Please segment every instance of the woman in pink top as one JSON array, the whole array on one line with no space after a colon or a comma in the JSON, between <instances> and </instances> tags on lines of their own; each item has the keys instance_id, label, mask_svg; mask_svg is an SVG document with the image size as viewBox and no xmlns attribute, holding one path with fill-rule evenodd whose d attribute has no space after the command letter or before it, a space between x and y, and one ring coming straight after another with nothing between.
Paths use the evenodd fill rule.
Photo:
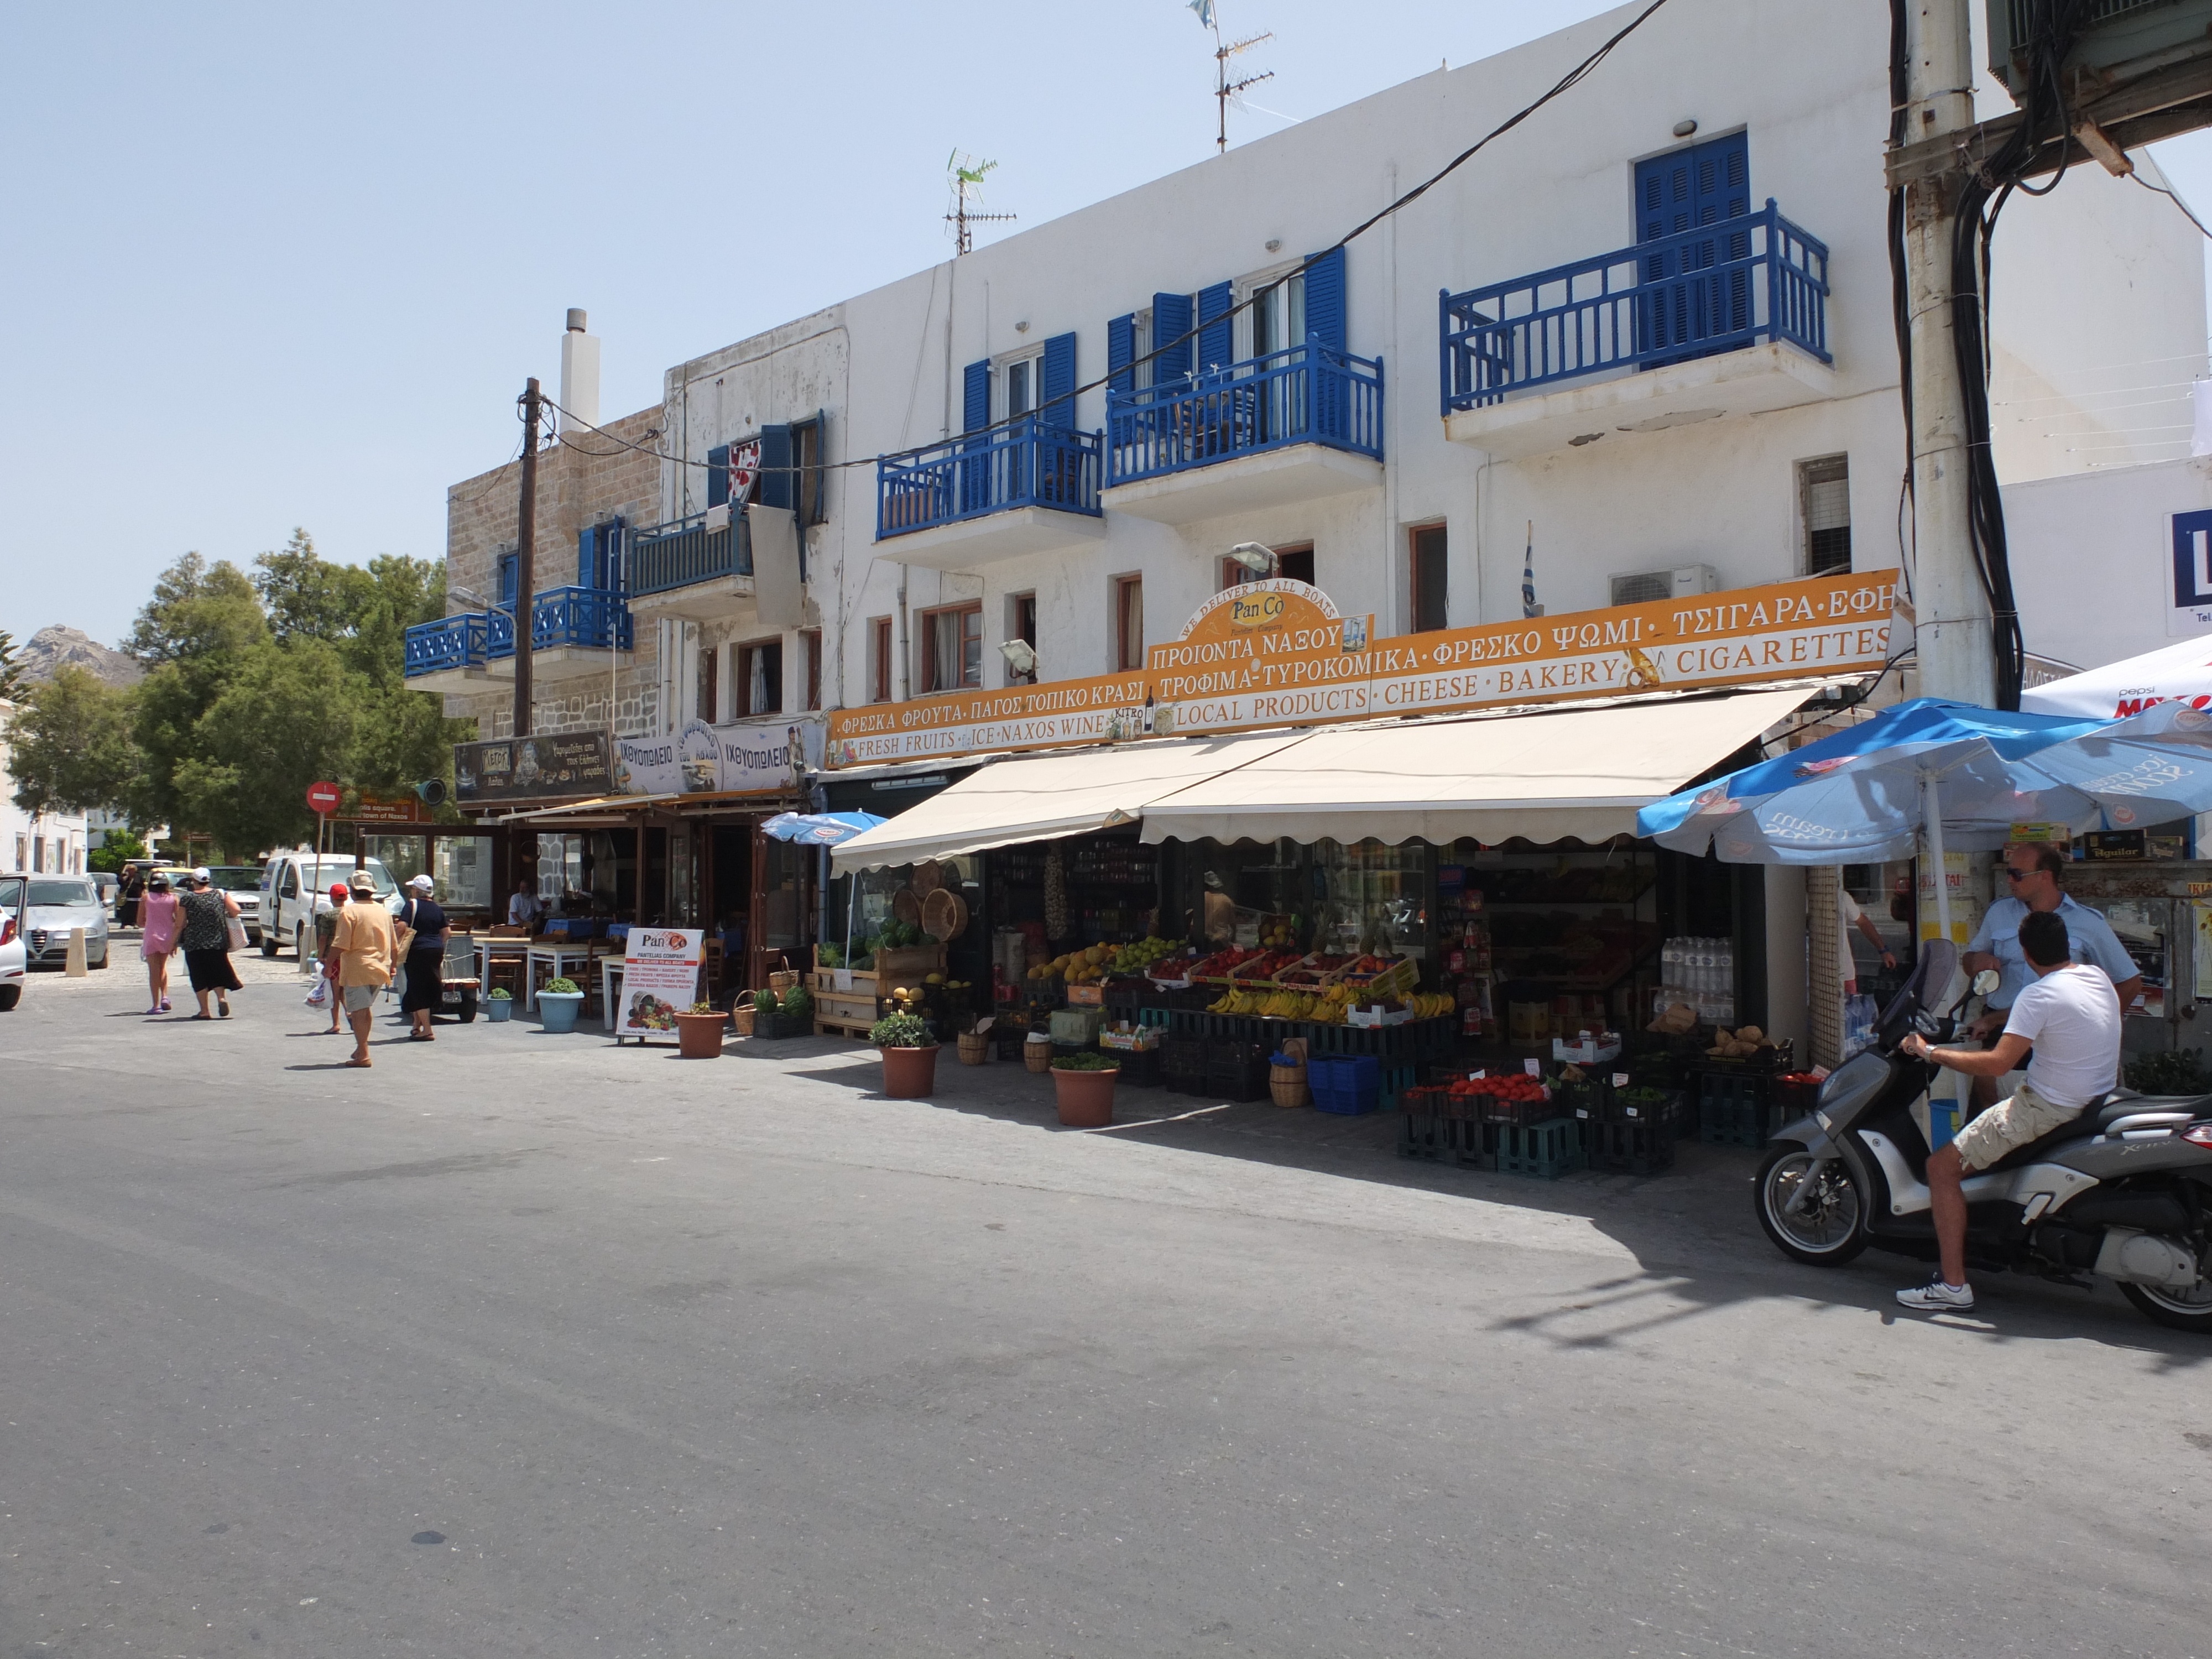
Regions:
<instances>
[{"instance_id":1,"label":"woman in pink top","mask_svg":"<svg viewBox=\"0 0 2212 1659\"><path fill-rule=\"evenodd\" d=\"M147 1012L150 1014L170 1012L171 1005L167 990L170 960L176 945L181 923L180 906L166 874L157 873L149 879L143 907L142 957L148 969L152 1005Z\"/></svg>"}]
</instances>

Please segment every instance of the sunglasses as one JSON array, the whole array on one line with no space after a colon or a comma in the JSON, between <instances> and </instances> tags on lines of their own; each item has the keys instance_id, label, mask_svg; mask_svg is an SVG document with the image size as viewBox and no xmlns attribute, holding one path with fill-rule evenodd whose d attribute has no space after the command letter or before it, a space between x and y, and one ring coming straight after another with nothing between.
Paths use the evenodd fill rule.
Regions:
<instances>
[{"instance_id":1,"label":"sunglasses","mask_svg":"<svg viewBox=\"0 0 2212 1659\"><path fill-rule=\"evenodd\" d=\"M2033 866L2025 870L2008 866L2006 872L2006 878L2010 882L2020 882L2042 872L2039 868Z\"/></svg>"}]
</instances>

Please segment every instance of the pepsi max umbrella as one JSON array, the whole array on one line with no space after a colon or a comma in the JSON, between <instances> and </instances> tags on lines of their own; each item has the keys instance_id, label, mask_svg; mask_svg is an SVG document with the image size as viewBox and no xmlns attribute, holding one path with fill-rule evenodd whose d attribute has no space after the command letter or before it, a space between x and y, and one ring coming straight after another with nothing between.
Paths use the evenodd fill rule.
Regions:
<instances>
[{"instance_id":1,"label":"pepsi max umbrella","mask_svg":"<svg viewBox=\"0 0 2212 1659\"><path fill-rule=\"evenodd\" d=\"M886 822L884 818L862 811L807 814L784 811L760 823L761 832L777 839L804 845L836 846Z\"/></svg>"}]
</instances>

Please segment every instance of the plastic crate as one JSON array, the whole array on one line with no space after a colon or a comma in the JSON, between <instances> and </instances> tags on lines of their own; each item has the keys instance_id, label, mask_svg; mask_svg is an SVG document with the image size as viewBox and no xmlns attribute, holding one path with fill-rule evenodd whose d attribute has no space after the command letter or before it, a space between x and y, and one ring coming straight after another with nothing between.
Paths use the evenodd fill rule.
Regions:
<instances>
[{"instance_id":1,"label":"plastic crate","mask_svg":"<svg viewBox=\"0 0 2212 1659\"><path fill-rule=\"evenodd\" d=\"M1810 1079L1790 1077L1778 1077L1773 1084L1772 1103L1777 1126L1810 1115L1817 1107L1820 1085Z\"/></svg>"},{"instance_id":2,"label":"plastic crate","mask_svg":"<svg viewBox=\"0 0 2212 1659\"><path fill-rule=\"evenodd\" d=\"M1581 1120L1586 1159L1592 1170L1624 1172L1638 1176L1653 1175L1672 1168L1674 1159L1674 1139L1671 1124L1652 1120L1610 1120L1594 1118Z\"/></svg>"},{"instance_id":3,"label":"plastic crate","mask_svg":"<svg viewBox=\"0 0 2212 1659\"><path fill-rule=\"evenodd\" d=\"M1698 1111L1699 1139L1706 1144L1762 1148L1771 1137L1771 1113L1770 1079L1754 1075L1732 1076L1708 1073L1700 1081Z\"/></svg>"},{"instance_id":4,"label":"plastic crate","mask_svg":"<svg viewBox=\"0 0 2212 1659\"><path fill-rule=\"evenodd\" d=\"M1026 1027L1001 1021L995 1022L988 1036L994 1047L999 1060L1021 1060L1029 1031Z\"/></svg>"},{"instance_id":5,"label":"plastic crate","mask_svg":"<svg viewBox=\"0 0 2212 1659\"><path fill-rule=\"evenodd\" d=\"M1112 1057L1120 1067L1119 1082L1122 1085L1146 1088L1162 1087L1164 1078L1161 1053L1158 1048L1129 1050L1119 1049L1103 1050Z\"/></svg>"},{"instance_id":6,"label":"plastic crate","mask_svg":"<svg viewBox=\"0 0 2212 1659\"><path fill-rule=\"evenodd\" d=\"M1525 1127L1571 1115L1570 1111L1564 1110L1559 1102L1540 1098L1530 1100L1506 1099L1487 1095L1474 1097L1481 1100L1483 1121L1516 1127Z\"/></svg>"},{"instance_id":7,"label":"plastic crate","mask_svg":"<svg viewBox=\"0 0 2212 1659\"><path fill-rule=\"evenodd\" d=\"M1249 1054L1249 1044L1223 1045L1235 1052L1225 1055L1210 1053L1204 1074L1206 1092L1228 1101L1244 1102L1269 1097L1269 1065L1266 1054Z\"/></svg>"},{"instance_id":8,"label":"plastic crate","mask_svg":"<svg viewBox=\"0 0 2212 1659\"><path fill-rule=\"evenodd\" d=\"M1377 1109L1381 1103L1382 1066L1373 1056L1334 1054L1309 1056L1308 1081L1317 1110L1337 1115L1357 1115Z\"/></svg>"},{"instance_id":9,"label":"plastic crate","mask_svg":"<svg viewBox=\"0 0 2212 1659\"><path fill-rule=\"evenodd\" d=\"M1579 1121L1570 1117L1557 1117L1525 1126L1498 1125L1497 1167L1499 1172L1552 1180L1582 1166L1584 1157Z\"/></svg>"},{"instance_id":10,"label":"plastic crate","mask_svg":"<svg viewBox=\"0 0 2212 1659\"><path fill-rule=\"evenodd\" d=\"M1399 1066L1383 1066L1381 1071L1378 1105L1382 1110L1398 1110L1406 1095L1419 1086L1419 1067L1407 1063Z\"/></svg>"},{"instance_id":11,"label":"plastic crate","mask_svg":"<svg viewBox=\"0 0 2212 1659\"><path fill-rule=\"evenodd\" d=\"M1602 1115L1608 1121L1662 1121L1673 1128L1679 1128L1683 1120L1683 1096L1680 1091L1663 1091L1660 1100L1654 1102L1638 1097L1638 1090L1614 1091L1607 1101L1607 1110Z\"/></svg>"}]
</instances>

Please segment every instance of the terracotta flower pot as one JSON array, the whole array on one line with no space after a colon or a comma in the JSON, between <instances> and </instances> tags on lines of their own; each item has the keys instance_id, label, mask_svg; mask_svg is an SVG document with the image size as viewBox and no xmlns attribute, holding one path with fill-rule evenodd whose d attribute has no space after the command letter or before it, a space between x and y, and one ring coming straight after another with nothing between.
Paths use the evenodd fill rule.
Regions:
<instances>
[{"instance_id":1,"label":"terracotta flower pot","mask_svg":"<svg viewBox=\"0 0 2212 1659\"><path fill-rule=\"evenodd\" d=\"M1051 1072L1055 1084L1059 1121L1066 1127L1083 1128L1105 1127L1112 1122L1115 1086L1119 1068L1082 1071L1055 1068Z\"/></svg>"},{"instance_id":2,"label":"terracotta flower pot","mask_svg":"<svg viewBox=\"0 0 2212 1659\"><path fill-rule=\"evenodd\" d=\"M678 1029L680 1056L684 1059L719 1058L722 1051L724 1036L727 1027L727 1017L720 1012L701 1013L684 1012L674 1016Z\"/></svg>"},{"instance_id":3,"label":"terracotta flower pot","mask_svg":"<svg viewBox=\"0 0 2212 1659\"><path fill-rule=\"evenodd\" d=\"M939 1048L933 1045L927 1048L883 1048L879 1049L883 1062L884 1094L890 1098L927 1098L933 1091Z\"/></svg>"}]
</instances>

